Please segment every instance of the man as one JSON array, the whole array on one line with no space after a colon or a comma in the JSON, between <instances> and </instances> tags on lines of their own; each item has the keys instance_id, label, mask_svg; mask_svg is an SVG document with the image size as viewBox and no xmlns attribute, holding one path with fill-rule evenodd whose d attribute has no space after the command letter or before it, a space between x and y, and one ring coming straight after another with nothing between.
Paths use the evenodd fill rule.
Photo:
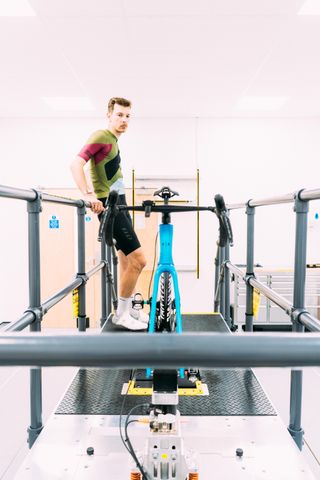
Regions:
<instances>
[{"instance_id":1,"label":"man","mask_svg":"<svg viewBox=\"0 0 320 480\"><path fill-rule=\"evenodd\" d=\"M119 195L119 204L126 204L123 177L120 165L120 154L118 146L118 139L127 129L129 123L131 110L131 102L123 98L114 97L109 100L107 116L108 122L108 129L94 132L71 165L72 175L85 200L91 203L91 210L98 215L103 212L105 203L111 190L116 190ZM118 309L112 319L113 323L131 330L143 330L147 328L149 318L147 314L140 310L133 310L132 305L132 296L139 276L146 263L139 241L133 229L131 218L128 212L122 212L117 215L114 225L114 235L120 263L120 279ZM90 161L91 181L85 177L84 167Z\"/></svg>"}]
</instances>

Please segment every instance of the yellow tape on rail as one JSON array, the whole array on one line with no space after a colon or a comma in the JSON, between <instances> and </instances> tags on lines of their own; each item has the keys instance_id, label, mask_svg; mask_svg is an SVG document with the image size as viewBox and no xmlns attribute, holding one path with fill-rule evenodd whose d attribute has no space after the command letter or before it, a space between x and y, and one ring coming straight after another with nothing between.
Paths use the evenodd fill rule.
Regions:
<instances>
[{"instance_id":1,"label":"yellow tape on rail","mask_svg":"<svg viewBox=\"0 0 320 480\"><path fill-rule=\"evenodd\" d=\"M258 317L260 304L261 296L260 292L255 288L253 290L253 314L256 319Z\"/></svg>"},{"instance_id":2,"label":"yellow tape on rail","mask_svg":"<svg viewBox=\"0 0 320 480\"><path fill-rule=\"evenodd\" d=\"M79 314L79 297L78 288L77 288L72 291L72 300L73 314L73 318L78 318Z\"/></svg>"}]
</instances>

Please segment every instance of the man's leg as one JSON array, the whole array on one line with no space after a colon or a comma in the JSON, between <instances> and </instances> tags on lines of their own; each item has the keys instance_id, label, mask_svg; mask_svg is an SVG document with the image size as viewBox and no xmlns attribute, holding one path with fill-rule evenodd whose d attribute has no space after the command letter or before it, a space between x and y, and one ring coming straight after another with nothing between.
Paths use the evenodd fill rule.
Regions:
<instances>
[{"instance_id":1,"label":"man's leg","mask_svg":"<svg viewBox=\"0 0 320 480\"><path fill-rule=\"evenodd\" d=\"M141 247L126 256L119 250L120 270L120 286L119 290L120 296L126 298L130 297L134 291L138 278L143 269L146 265L146 260Z\"/></svg>"},{"instance_id":2,"label":"man's leg","mask_svg":"<svg viewBox=\"0 0 320 480\"><path fill-rule=\"evenodd\" d=\"M134 288L131 294L131 297L129 303L129 311L131 316L135 319L147 324L149 323L149 314L144 311L145 310L139 309L135 309L132 305L132 301L133 297L137 290ZM120 267L120 279L123 279L124 279L124 291L127 289L126 283L126 277L125 273L127 268L130 261L126 255L120 250L118 250L118 255ZM123 286L123 281L121 280L120 281L121 286ZM145 264L145 260L141 263ZM128 276L131 276L130 271ZM123 291L120 287L121 293ZM121 295L121 298L125 297Z\"/></svg>"},{"instance_id":3,"label":"man's leg","mask_svg":"<svg viewBox=\"0 0 320 480\"><path fill-rule=\"evenodd\" d=\"M117 250L117 254L119 262L119 277L120 279L123 277L124 273L126 270L128 265L128 261L126 256L121 250Z\"/></svg>"},{"instance_id":4,"label":"man's leg","mask_svg":"<svg viewBox=\"0 0 320 480\"><path fill-rule=\"evenodd\" d=\"M146 263L146 261L143 253L141 247L140 247L135 250L126 256L119 249L118 253L120 265L120 278L119 297L118 308L113 320L113 322L132 330L138 330L145 329L148 321L148 317L145 313L145 318L143 322L139 317L139 312L132 312L132 300L131 296L134 291L139 276Z\"/></svg>"}]
</instances>

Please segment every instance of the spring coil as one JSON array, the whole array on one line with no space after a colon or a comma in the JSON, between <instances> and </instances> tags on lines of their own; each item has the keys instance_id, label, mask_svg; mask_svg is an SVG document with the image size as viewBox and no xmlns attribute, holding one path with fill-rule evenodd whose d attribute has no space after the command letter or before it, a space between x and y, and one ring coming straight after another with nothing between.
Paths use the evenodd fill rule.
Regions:
<instances>
[{"instance_id":1,"label":"spring coil","mask_svg":"<svg viewBox=\"0 0 320 480\"><path fill-rule=\"evenodd\" d=\"M199 479L199 475L198 472L192 472L194 473L189 473L189 476L188 480L197 480Z\"/></svg>"},{"instance_id":2,"label":"spring coil","mask_svg":"<svg viewBox=\"0 0 320 480\"><path fill-rule=\"evenodd\" d=\"M131 472L130 476L130 480L141 480L142 478L142 476L140 472Z\"/></svg>"}]
</instances>

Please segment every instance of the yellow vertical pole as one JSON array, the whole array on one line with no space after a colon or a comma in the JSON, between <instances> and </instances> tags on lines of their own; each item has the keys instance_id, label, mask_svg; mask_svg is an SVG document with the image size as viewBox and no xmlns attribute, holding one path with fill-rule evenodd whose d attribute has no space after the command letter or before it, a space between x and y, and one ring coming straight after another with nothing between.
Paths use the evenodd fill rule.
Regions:
<instances>
[{"instance_id":1,"label":"yellow vertical pole","mask_svg":"<svg viewBox=\"0 0 320 480\"><path fill-rule=\"evenodd\" d=\"M197 264L196 268L197 274L197 279L199 279L200 275L200 213L201 212L197 211ZM197 206L199 206L199 169L197 169L196 184L197 182L196 192L197 202Z\"/></svg>"}]
</instances>

